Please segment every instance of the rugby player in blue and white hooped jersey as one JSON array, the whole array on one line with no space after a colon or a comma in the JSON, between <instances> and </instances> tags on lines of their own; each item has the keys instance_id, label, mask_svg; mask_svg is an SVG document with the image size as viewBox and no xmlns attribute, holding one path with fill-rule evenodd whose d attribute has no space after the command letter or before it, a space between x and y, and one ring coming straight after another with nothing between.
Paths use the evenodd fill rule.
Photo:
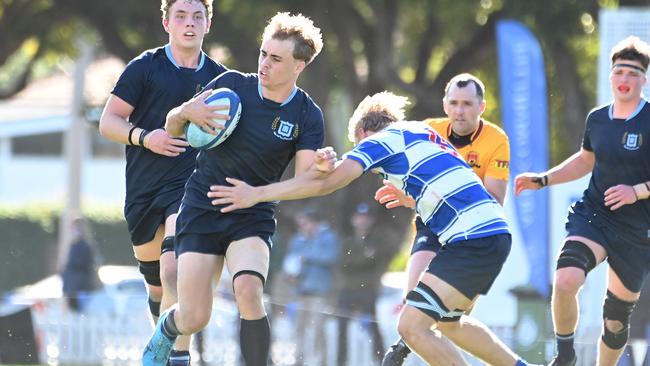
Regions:
<instances>
[{"instance_id":1,"label":"rugby player in blue and white hooped jersey","mask_svg":"<svg viewBox=\"0 0 650 366\"><path fill-rule=\"evenodd\" d=\"M364 140L343 158L356 159L364 168L386 176L388 181L415 199L417 211L426 225L437 235L442 244L500 234L509 233L506 222L498 203L487 191L478 177L448 141L423 122L395 122L385 129Z\"/></svg>"},{"instance_id":2,"label":"rugby player in blue and white hooped jersey","mask_svg":"<svg viewBox=\"0 0 650 366\"><path fill-rule=\"evenodd\" d=\"M501 365L527 365L480 322L468 316L460 317L473 303L480 294L486 294L502 267L510 251L511 241L509 230L500 206L484 187L478 177L459 155L454 148L433 129L421 122L403 122L406 98L383 92L362 100L349 122L350 139L358 145L335 164L336 154L331 148L319 149L313 168L306 173L289 180L264 186L253 187L237 179L227 178L228 186L212 186L209 195L217 206L228 205L220 210L228 212L253 206L259 202L288 199L298 199L330 193L347 185L368 170L382 174L416 200L416 210L431 230L439 236L442 248L430 264L415 289L408 294L406 306L399 320L398 331L412 349L427 362L446 365L460 365L467 364L455 347L430 330L439 322L446 321L456 325L440 330L451 340L460 340L457 345L472 352L488 364ZM462 339L454 336L467 322L472 324L471 331L465 330ZM329 173L324 173L321 168L325 161L330 164Z\"/></svg>"},{"instance_id":3,"label":"rugby player in blue and white hooped jersey","mask_svg":"<svg viewBox=\"0 0 650 366\"><path fill-rule=\"evenodd\" d=\"M557 260L552 296L553 319L557 345L557 354L550 366L573 366L578 362L574 348L574 338L579 316L578 293L592 268L607 260L609 265L603 311L603 328L597 355L597 365L616 365L627 344L630 318L650 269L650 145L646 142L650 134L650 104L642 95L643 86L647 83L647 70L650 63L650 46L636 37L628 37L613 47L611 54L612 66L610 76L613 100L609 105L596 108L588 114L581 150L544 173L522 173L515 178L515 191L517 195L528 189L537 190L549 185L569 182L591 173L590 182L581 199L570 208L566 225L567 235Z\"/></svg>"},{"instance_id":4,"label":"rugby player in blue and white hooped jersey","mask_svg":"<svg viewBox=\"0 0 650 366\"><path fill-rule=\"evenodd\" d=\"M170 311L162 314L155 331L143 354L143 364L148 365L163 365L172 342L177 336L194 333L208 325L212 309L212 283L215 272L220 274L225 262L232 277L233 287L240 315L240 347L246 366L267 366L270 346L270 329L263 302L263 286L268 273L271 238L275 230L275 203L263 203L236 213L223 213L213 206L207 194L211 184L225 184L225 177L236 177L253 185L262 185L279 181L288 164L295 156L295 174L299 175L308 170L315 160L316 150L322 146L324 136L323 113L308 94L295 85L300 74L322 49L321 32L308 17L278 12L265 28L259 57L257 74L245 74L235 71L227 72L208 84L207 89L226 87L237 93L243 108L237 127L229 138L213 149L201 151L197 158L196 168L187 183L182 205L177 222L176 253L178 257L178 304ZM194 122L202 118L203 96L208 95L209 89L168 113L166 129L173 136L182 136L184 126L188 120Z\"/></svg>"},{"instance_id":5,"label":"rugby player in blue and white hooped jersey","mask_svg":"<svg viewBox=\"0 0 650 366\"><path fill-rule=\"evenodd\" d=\"M164 46L146 51L129 62L116 84L109 97L100 120L99 127L101 134L108 139L125 145L126 163L126 192L124 212L132 242L134 254L147 285L150 312L156 322L160 312L176 302L176 261L173 251L176 216L183 195L185 182L193 170L197 151L188 147L187 141L170 137L163 128L166 115L170 110L194 95L216 76L226 70L224 66L208 57L202 50L203 39L210 29L212 13L212 0L161 0L162 26L169 35L169 43ZM172 365L189 365L189 337L178 339L175 353L170 361ZM220 108L212 107L211 113Z\"/></svg>"}]
</instances>

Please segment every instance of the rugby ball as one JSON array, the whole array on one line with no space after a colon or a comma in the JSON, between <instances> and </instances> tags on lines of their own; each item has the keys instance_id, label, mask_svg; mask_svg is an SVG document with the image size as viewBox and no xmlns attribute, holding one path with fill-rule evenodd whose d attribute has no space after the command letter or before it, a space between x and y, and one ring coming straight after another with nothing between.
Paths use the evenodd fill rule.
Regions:
<instances>
[{"instance_id":1,"label":"rugby ball","mask_svg":"<svg viewBox=\"0 0 650 366\"><path fill-rule=\"evenodd\" d=\"M207 132L202 128L193 123L188 122L185 127L185 133L188 143L195 148L204 150L213 148L224 142L232 133L237 125L241 114L241 102L239 96L233 91L227 88L219 88L213 90L211 94L205 99L205 104L216 106L229 106L228 115L231 117L227 120L215 119L216 122L225 126L215 135ZM216 113L225 113L226 109Z\"/></svg>"}]
</instances>

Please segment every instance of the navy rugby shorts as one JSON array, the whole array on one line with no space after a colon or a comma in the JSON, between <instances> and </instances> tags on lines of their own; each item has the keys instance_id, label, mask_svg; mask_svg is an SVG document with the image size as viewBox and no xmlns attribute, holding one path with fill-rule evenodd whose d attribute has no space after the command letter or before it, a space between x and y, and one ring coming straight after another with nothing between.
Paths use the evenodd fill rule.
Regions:
<instances>
[{"instance_id":1,"label":"navy rugby shorts","mask_svg":"<svg viewBox=\"0 0 650 366\"><path fill-rule=\"evenodd\" d=\"M271 238L276 230L276 222L272 213L231 212L225 214L215 210L208 210L186 205L182 205L177 219L175 249L177 256L185 252L195 252L207 254L224 255L231 242L250 237L260 237L271 249L272 243Z\"/></svg>"},{"instance_id":2,"label":"navy rugby shorts","mask_svg":"<svg viewBox=\"0 0 650 366\"><path fill-rule=\"evenodd\" d=\"M570 208L566 224L567 236L582 236L599 244L607 251L607 261L610 267L618 276L626 288L633 292L640 292L643 287L650 268L650 239L643 235L635 235L628 229L620 227L608 221L602 214L580 200Z\"/></svg>"},{"instance_id":3,"label":"navy rugby shorts","mask_svg":"<svg viewBox=\"0 0 650 366\"><path fill-rule=\"evenodd\" d=\"M156 195L150 200L142 202L129 202L125 204L124 213L133 246L141 245L151 241L155 236L156 231L165 221L169 216L178 212L183 194L185 188L181 187L175 190Z\"/></svg>"},{"instance_id":4,"label":"navy rugby shorts","mask_svg":"<svg viewBox=\"0 0 650 366\"><path fill-rule=\"evenodd\" d=\"M498 234L493 236L457 241L445 244L430 263L427 271L441 279L470 299L474 298L480 294L486 295L493 284L509 254L511 247L511 234Z\"/></svg>"},{"instance_id":5,"label":"navy rugby shorts","mask_svg":"<svg viewBox=\"0 0 650 366\"><path fill-rule=\"evenodd\" d=\"M417 252L422 251L431 251L436 253L440 250L441 246L438 236L430 230L428 226L424 224L420 216L418 214L415 219L415 227L416 233L412 247L411 252L411 256Z\"/></svg>"}]
</instances>

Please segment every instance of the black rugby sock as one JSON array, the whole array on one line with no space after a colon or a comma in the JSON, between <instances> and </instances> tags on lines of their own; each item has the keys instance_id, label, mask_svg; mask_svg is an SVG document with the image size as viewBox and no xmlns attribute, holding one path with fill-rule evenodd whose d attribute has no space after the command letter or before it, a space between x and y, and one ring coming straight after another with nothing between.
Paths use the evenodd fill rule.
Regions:
<instances>
[{"instance_id":1,"label":"black rugby sock","mask_svg":"<svg viewBox=\"0 0 650 366\"><path fill-rule=\"evenodd\" d=\"M150 298L148 298L148 302L149 308L151 314L154 318L155 322L158 318L160 314L160 308L161 302L159 301L155 301Z\"/></svg>"},{"instance_id":2,"label":"black rugby sock","mask_svg":"<svg viewBox=\"0 0 650 366\"><path fill-rule=\"evenodd\" d=\"M402 352L407 355L412 352L412 351L408 345L407 345L403 339L404 338L400 338L396 344L397 345L401 348L401 352Z\"/></svg>"},{"instance_id":3,"label":"black rugby sock","mask_svg":"<svg viewBox=\"0 0 650 366\"><path fill-rule=\"evenodd\" d=\"M566 335L563 335L556 333L556 338L558 353L558 358L564 361L568 361L572 360L575 354L574 347L574 342L575 334L571 333Z\"/></svg>"},{"instance_id":4,"label":"black rugby sock","mask_svg":"<svg viewBox=\"0 0 650 366\"><path fill-rule=\"evenodd\" d=\"M164 335L168 338L173 340L174 339L181 334L177 328L176 323L175 325L174 314L175 310L172 310L166 318L165 318L161 328Z\"/></svg>"},{"instance_id":5,"label":"black rugby sock","mask_svg":"<svg viewBox=\"0 0 650 366\"><path fill-rule=\"evenodd\" d=\"M241 319L240 328L240 345L243 358L246 366L266 366L269 357L270 343L270 326L267 316L257 320L249 320Z\"/></svg>"}]
</instances>

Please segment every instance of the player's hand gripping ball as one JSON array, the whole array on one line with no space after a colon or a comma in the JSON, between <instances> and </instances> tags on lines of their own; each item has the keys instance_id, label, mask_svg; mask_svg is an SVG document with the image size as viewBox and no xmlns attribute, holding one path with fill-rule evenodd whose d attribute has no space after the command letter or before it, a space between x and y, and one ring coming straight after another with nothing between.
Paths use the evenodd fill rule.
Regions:
<instances>
[{"instance_id":1,"label":"player's hand gripping ball","mask_svg":"<svg viewBox=\"0 0 650 366\"><path fill-rule=\"evenodd\" d=\"M195 148L204 150L213 148L224 142L232 133L237 125L241 114L241 104L239 96L233 91L227 88L219 88L214 90L205 100L206 104L218 106L229 106L228 114L230 117L227 121L215 119L214 121L224 125L224 128L216 135L208 133L194 123L187 123L185 127L185 132L188 143Z\"/></svg>"}]
</instances>

